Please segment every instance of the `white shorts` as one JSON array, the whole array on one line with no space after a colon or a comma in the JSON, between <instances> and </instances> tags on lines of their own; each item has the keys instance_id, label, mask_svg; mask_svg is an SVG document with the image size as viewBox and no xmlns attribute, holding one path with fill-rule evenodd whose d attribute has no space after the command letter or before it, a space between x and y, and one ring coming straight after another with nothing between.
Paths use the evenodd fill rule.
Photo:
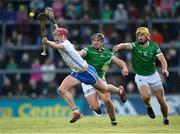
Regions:
<instances>
[{"instance_id":1,"label":"white shorts","mask_svg":"<svg viewBox=\"0 0 180 134\"><path fill-rule=\"evenodd\" d=\"M138 90L140 86L145 85L151 88L152 91L156 91L160 89L163 89L162 83L159 75L157 71L153 74L148 76L144 76L136 74L135 77L135 81L138 87Z\"/></svg>"},{"instance_id":2,"label":"white shorts","mask_svg":"<svg viewBox=\"0 0 180 134\"><path fill-rule=\"evenodd\" d=\"M81 83L81 84L83 91L85 97L86 97L94 93L96 93L96 89L91 85L88 85L84 83ZM102 77L103 82L107 84L106 80L103 78Z\"/></svg>"}]
</instances>

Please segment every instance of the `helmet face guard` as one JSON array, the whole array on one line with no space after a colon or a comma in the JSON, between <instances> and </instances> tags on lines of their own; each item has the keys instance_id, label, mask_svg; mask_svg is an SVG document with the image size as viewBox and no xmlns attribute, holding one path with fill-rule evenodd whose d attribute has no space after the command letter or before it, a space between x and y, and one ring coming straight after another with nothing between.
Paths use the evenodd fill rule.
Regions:
<instances>
[{"instance_id":1,"label":"helmet face guard","mask_svg":"<svg viewBox=\"0 0 180 134\"><path fill-rule=\"evenodd\" d=\"M104 35L100 33L96 33L91 36L91 41L95 38L101 38L99 39L103 42L101 43L104 44Z\"/></svg>"},{"instance_id":2,"label":"helmet face guard","mask_svg":"<svg viewBox=\"0 0 180 134\"><path fill-rule=\"evenodd\" d=\"M136 39L138 35L139 34L143 34L148 38L146 39L150 40L150 33L148 29L149 28L143 27L139 27L138 29L137 27L136 34Z\"/></svg>"}]
</instances>

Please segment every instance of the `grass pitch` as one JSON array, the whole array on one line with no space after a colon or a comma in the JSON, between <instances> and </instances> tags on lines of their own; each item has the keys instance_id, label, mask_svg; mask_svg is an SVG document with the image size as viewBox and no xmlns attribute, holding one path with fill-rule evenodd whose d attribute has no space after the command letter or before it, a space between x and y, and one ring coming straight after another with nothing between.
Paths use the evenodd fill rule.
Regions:
<instances>
[{"instance_id":1,"label":"grass pitch","mask_svg":"<svg viewBox=\"0 0 180 134\"><path fill-rule=\"evenodd\" d=\"M154 119L151 119L147 116L117 116L118 126L114 127L111 126L108 116L100 116L102 117L94 116L84 116L84 117L75 123L74 124L70 124L69 122L69 118L65 117L49 118L51 117L45 118L1 118L0 121L0 133L180 133L180 116L170 116L169 118L170 122L170 126L166 126L162 124L162 116L159 116Z\"/></svg>"}]
</instances>

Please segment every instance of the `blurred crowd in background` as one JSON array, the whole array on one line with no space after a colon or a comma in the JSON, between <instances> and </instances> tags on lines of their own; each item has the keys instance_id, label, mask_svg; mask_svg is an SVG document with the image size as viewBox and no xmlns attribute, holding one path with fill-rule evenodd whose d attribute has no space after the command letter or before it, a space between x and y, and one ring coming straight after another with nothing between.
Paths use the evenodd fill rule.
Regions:
<instances>
[{"instance_id":1,"label":"blurred crowd in background","mask_svg":"<svg viewBox=\"0 0 180 134\"><path fill-rule=\"evenodd\" d=\"M135 31L138 26L146 26L150 29L151 35L151 40L155 41L161 48L168 62L170 74L170 78L165 78L162 74L161 77L167 93L180 93L180 84L177 83L180 81L180 11L180 0L20 0L1 0L0 3L0 67L0 96L13 97L26 96L35 98L40 96L44 97L53 97L58 96L56 92L57 87L61 83L65 76L69 74L69 71L56 50L49 48L49 56L44 57L40 56L41 48L41 39L39 23L36 16L48 6L54 8L55 18L60 26L65 26L69 31L69 39L75 46L79 50L91 43L90 37L95 32L102 32L105 36L105 47L112 49L112 46L121 42L131 42L135 41ZM116 54L117 56L125 61L130 69L130 73L127 77L123 78L120 73L121 70L114 65L111 65L111 70L107 75L107 81L116 85L122 84L126 89L129 94L134 93L139 93L134 82L134 75L131 71L131 53L128 51L122 51ZM52 39L53 26L48 23L47 28L47 34L48 38ZM72 92L76 98L83 94L82 93L80 85L77 89L72 89ZM39 71L43 71L43 73L38 72ZM12 73L8 73L9 70ZM157 63L159 68L159 63Z\"/></svg>"}]
</instances>

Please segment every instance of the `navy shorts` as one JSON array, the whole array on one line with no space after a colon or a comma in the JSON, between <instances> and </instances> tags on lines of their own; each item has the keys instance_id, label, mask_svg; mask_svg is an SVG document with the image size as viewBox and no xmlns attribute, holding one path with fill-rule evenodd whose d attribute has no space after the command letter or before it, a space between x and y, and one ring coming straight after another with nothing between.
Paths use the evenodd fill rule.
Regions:
<instances>
[{"instance_id":1,"label":"navy shorts","mask_svg":"<svg viewBox=\"0 0 180 134\"><path fill-rule=\"evenodd\" d=\"M96 83L96 82L99 78L98 74L97 73L97 72L93 66L89 65L87 69L85 71L81 72L72 72L70 75L73 77L86 84L92 85Z\"/></svg>"}]
</instances>

